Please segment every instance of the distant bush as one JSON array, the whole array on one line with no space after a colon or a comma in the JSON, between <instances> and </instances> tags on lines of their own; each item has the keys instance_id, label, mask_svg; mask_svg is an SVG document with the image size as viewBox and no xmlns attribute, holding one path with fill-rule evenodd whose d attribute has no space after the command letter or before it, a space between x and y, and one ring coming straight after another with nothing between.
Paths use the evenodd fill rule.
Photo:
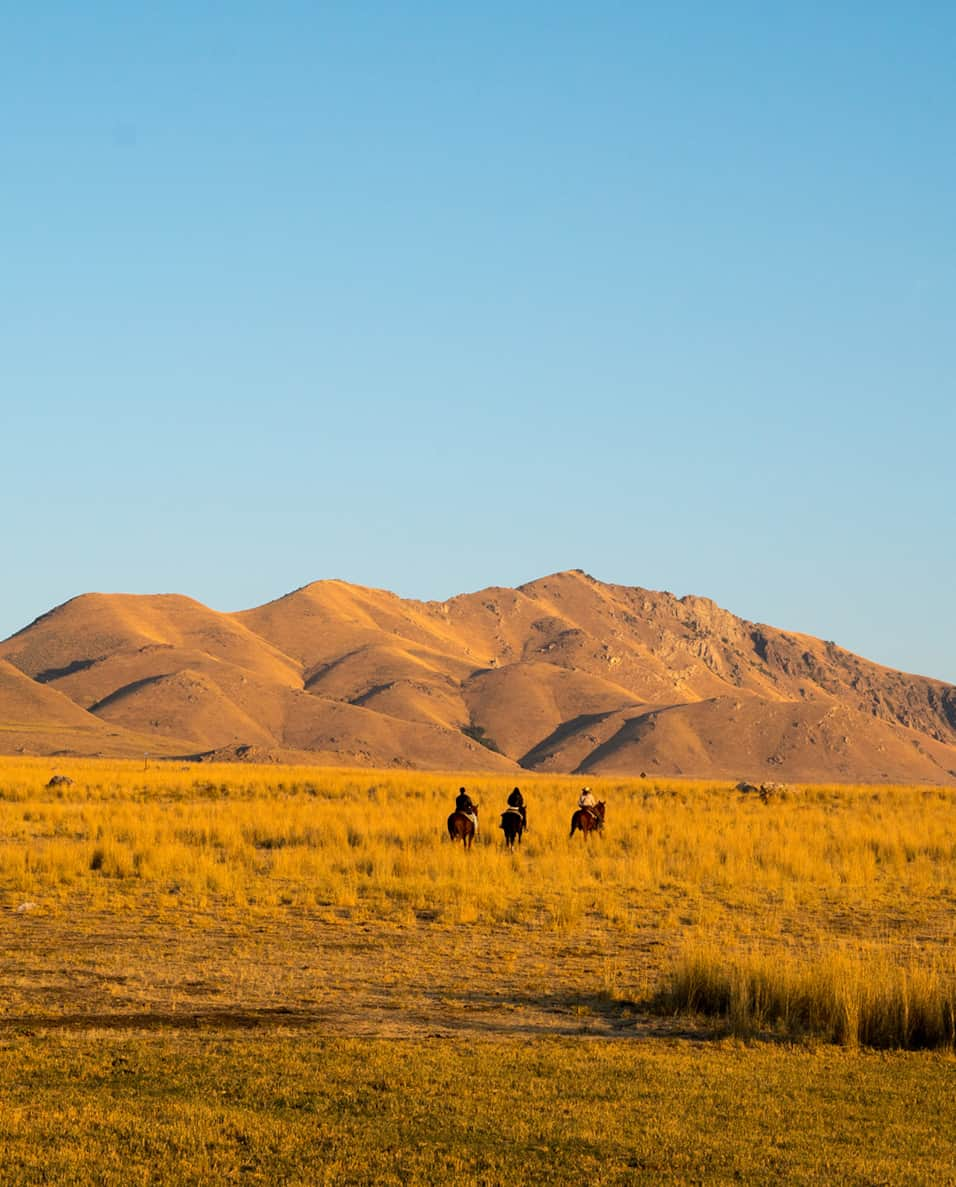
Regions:
<instances>
[{"instance_id":1,"label":"distant bush","mask_svg":"<svg viewBox=\"0 0 956 1187\"><path fill-rule=\"evenodd\" d=\"M475 725L470 725L463 728L461 732L465 735L484 747L496 753L502 753L499 747L493 739L487 737L483 727Z\"/></svg>"}]
</instances>

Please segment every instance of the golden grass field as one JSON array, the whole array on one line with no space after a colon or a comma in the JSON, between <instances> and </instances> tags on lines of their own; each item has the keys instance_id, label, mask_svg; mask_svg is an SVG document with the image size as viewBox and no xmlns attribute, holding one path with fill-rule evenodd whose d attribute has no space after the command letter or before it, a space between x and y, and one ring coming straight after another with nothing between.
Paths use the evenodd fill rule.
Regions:
<instances>
[{"instance_id":1,"label":"golden grass field","mask_svg":"<svg viewBox=\"0 0 956 1187\"><path fill-rule=\"evenodd\" d=\"M953 1041L956 791L923 787L790 787L766 803L723 784L644 780L591 780L609 810L605 836L587 842L567 834L581 779L523 778L530 828L518 853L504 852L496 825L510 779L259 766L8 758L0 771L0 1183L309 1183L956 1182L956 1060ZM443 826L461 781L483 806L480 841L469 855L448 841ZM73 778L67 787L46 786L57 771Z\"/></svg>"}]
</instances>

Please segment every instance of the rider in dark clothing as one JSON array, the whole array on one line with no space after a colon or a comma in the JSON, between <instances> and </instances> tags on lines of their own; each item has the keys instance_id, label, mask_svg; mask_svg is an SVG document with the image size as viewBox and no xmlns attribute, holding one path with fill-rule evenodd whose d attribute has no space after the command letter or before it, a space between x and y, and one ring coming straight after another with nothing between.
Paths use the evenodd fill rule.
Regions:
<instances>
[{"instance_id":1,"label":"rider in dark clothing","mask_svg":"<svg viewBox=\"0 0 956 1187\"><path fill-rule=\"evenodd\" d=\"M507 801L509 807L518 809L522 818L524 828L527 829L527 821L526 808L521 791L516 786L509 795Z\"/></svg>"},{"instance_id":2,"label":"rider in dark clothing","mask_svg":"<svg viewBox=\"0 0 956 1187\"><path fill-rule=\"evenodd\" d=\"M476 807L471 798L466 791L464 787L461 787L455 801L455 810L473 816L476 814Z\"/></svg>"}]
</instances>

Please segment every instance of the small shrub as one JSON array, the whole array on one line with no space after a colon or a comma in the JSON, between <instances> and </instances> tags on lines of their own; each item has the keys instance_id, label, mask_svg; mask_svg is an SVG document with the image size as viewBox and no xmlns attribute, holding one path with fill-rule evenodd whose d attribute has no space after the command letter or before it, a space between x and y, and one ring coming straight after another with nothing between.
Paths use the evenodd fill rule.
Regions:
<instances>
[{"instance_id":1,"label":"small shrub","mask_svg":"<svg viewBox=\"0 0 956 1187\"><path fill-rule=\"evenodd\" d=\"M484 727L476 725L470 725L463 728L461 732L466 736L486 748L496 753L501 753L501 750L494 740L486 736Z\"/></svg>"}]
</instances>

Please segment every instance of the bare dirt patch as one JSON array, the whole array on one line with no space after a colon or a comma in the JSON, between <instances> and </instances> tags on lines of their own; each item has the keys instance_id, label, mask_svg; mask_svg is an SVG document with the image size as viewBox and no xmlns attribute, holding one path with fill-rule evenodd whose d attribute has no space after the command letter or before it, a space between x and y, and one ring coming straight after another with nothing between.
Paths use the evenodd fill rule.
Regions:
<instances>
[{"instance_id":1,"label":"bare dirt patch","mask_svg":"<svg viewBox=\"0 0 956 1187\"><path fill-rule=\"evenodd\" d=\"M617 936L597 926L593 933L565 935L519 927L462 926L455 930L435 924L332 923L304 915L271 925L204 915L186 926L171 920L121 917L94 913L17 917L0 945L0 1029L315 1028L340 1036L397 1037L483 1035L586 1035L601 1037L669 1032L669 1022L637 1011L615 987L634 984L657 964L658 941L652 936Z\"/></svg>"}]
</instances>

